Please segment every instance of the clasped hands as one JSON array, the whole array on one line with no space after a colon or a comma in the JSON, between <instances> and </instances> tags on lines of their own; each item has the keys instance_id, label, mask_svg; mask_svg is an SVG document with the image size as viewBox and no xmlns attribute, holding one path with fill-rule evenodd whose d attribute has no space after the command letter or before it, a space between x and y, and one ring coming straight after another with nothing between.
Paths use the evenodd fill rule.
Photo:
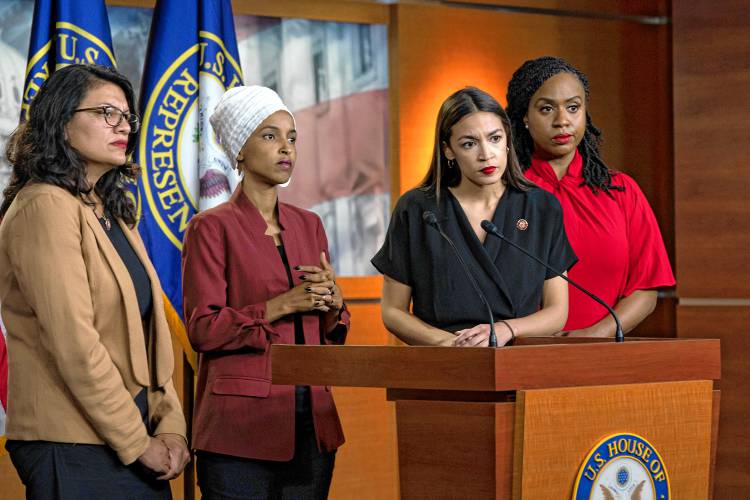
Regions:
<instances>
[{"instance_id":1,"label":"clasped hands","mask_svg":"<svg viewBox=\"0 0 750 500\"><path fill-rule=\"evenodd\" d=\"M490 324L480 324L468 329L459 330L455 332L455 338L451 344L456 347L485 347L489 345L490 328ZM497 345L500 346L506 345L513 337L513 332L511 332L510 327L507 323L501 322L495 322L495 331L497 339Z\"/></svg>"},{"instance_id":2,"label":"clasped hands","mask_svg":"<svg viewBox=\"0 0 750 500\"><path fill-rule=\"evenodd\" d=\"M343 306L343 298L340 290L335 281L335 273L324 252L320 253L320 266L296 266L293 271L302 273L299 278L302 282L286 292L274 298L271 302L277 303L282 315L313 311L330 312L338 312Z\"/></svg>"},{"instance_id":3,"label":"clasped hands","mask_svg":"<svg viewBox=\"0 0 750 500\"><path fill-rule=\"evenodd\" d=\"M138 459L141 464L155 474L158 474L157 479L162 480L171 480L178 476L184 469L187 464L190 460L190 453L183 437L177 434L165 433L153 437L149 437L149 443L147 449Z\"/></svg>"}]
</instances>

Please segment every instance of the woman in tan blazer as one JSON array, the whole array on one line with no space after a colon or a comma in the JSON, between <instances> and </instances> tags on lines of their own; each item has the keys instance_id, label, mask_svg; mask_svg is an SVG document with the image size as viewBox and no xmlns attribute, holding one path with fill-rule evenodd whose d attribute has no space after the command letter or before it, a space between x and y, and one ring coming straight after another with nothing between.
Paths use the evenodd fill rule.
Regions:
<instances>
[{"instance_id":1,"label":"woman in tan blazer","mask_svg":"<svg viewBox=\"0 0 750 500\"><path fill-rule=\"evenodd\" d=\"M42 86L31 106L29 120L14 133L7 150L14 172L0 208L0 298L3 319L8 331L9 371L9 397L6 447L27 491L27 499L140 498L171 498L168 480L177 476L189 460L182 409L172 383L173 355L159 283L136 229L136 211L122 184L138 172L128 158L135 145L139 121L135 113L132 87L124 77L110 68L74 65L56 71Z\"/></svg>"}]
</instances>

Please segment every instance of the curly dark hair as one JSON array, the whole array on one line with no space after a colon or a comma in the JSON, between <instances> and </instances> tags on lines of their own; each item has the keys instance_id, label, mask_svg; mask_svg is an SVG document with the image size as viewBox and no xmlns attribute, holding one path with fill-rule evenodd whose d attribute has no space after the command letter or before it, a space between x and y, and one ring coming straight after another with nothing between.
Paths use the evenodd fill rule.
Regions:
<instances>
[{"instance_id":1,"label":"curly dark hair","mask_svg":"<svg viewBox=\"0 0 750 500\"><path fill-rule=\"evenodd\" d=\"M585 90L586 103L588 104L590 93L589 83L586 75L561 58L547 56L526 61L513 75L508 87L506 109L513 127L515 148L524 171L531 166L531 159L534 149L534 142L524 123L524 117L527 115L531 97L548 79L562 72L567 72L577 77ZM599 148L602 138L602 133L593 122L586 107L586 127L584 136L578 148L583 160L583 185L589 186L594 193L601 190L609 194L610 190L623 190L623 186L615 186L611 183L614 172L605 163L600 155Z\"/></svg>"},{"instance_id":2,"label":"curly dark hair","mask_svg":"<svg viewBox=\"0 0 750 500\"><path fill-rule=\"evenodd\" d=\"M4 216L16 196L27 183L34 182L56 185L81 198L89 205L95 206L88 196L92 190L100 197L106 210L113 216L119 218L132 227L136 222L136 207L127 194L125 183L137 179L139 168L129 160L101 176L95 186L90 186L86 176L85 158L66 141L65 128L89 90L105 83L113 83L123 90L130 110L135 110L135 98L131 84L126 78L114 69L102 66L75 64L56 70L41 86L29 109L28 121L20 125L13 133L6 149L6 155L12 167L11 181L3 193L4 198L0 210L0 219ZM126 151L129 159L137 143L137 134L130 134Z\"/></svg>"},{"instance_id":3,"label":"curly dark hair","mask_svg":"<svg viewBox=\"0 0 750 500\"><path fill-rule=\"evenodd\" d=\"M453 126L466 116L475 112L492 112L500 118L506 135L508 148L508 159L506 168L502 178L505 183L524 192L535 185L524 177L514 149L513 135L510 121L506 113L496 99L486 92L476 87L465 87L450 95L443 103L438 113L436 125L434 149L429 170L419 187L427 191L434 191L438 196L442 186L449 187L456 187L461 182L461 171L457 168L447 168L448 160L444 153L443 145L449 143Z\"/></svg>"}]
</instances>

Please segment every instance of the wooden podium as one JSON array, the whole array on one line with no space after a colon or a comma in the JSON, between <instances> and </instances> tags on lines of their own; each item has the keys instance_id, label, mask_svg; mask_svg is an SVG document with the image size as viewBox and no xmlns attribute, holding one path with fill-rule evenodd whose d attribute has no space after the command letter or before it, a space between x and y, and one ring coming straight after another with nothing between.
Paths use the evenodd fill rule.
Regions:
<instances>
[{"instance_id":1,"label":"wooden podium","mask_svg":"<svg viewBox=\"0 0 750 500\"><path fill-rule=\"evenodd\" d=\"M570 499L579 468L596 443L613 434L630 433L644 437L659 453L667 473L673 499L709 499L718 425L719 396L712 383L720 378L720 348L718 340L629 339L621 344L598 339L534 338L500 349L385 346L272 346L273 382L277 384L303 384L387 388L387 399L395 401L401 498L408 499Z\"/></svg>"}]
</instances>

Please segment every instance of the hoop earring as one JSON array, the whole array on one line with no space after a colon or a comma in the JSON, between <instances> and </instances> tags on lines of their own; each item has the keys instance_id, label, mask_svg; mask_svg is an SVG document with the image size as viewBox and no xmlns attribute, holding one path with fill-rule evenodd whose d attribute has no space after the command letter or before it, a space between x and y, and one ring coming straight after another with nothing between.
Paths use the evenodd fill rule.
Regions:
<instances>
[{"instance_id":1,"label":"hoop earring","mask_svg":"<svg viewBox=\"0 0 750 500\"><path fill-rule=\"evenodd\" d=\"M448 168L451 169L455 168L456 167L456 163L455 159L448 159L447 164Z\"/></svg>"}]
</instances>

